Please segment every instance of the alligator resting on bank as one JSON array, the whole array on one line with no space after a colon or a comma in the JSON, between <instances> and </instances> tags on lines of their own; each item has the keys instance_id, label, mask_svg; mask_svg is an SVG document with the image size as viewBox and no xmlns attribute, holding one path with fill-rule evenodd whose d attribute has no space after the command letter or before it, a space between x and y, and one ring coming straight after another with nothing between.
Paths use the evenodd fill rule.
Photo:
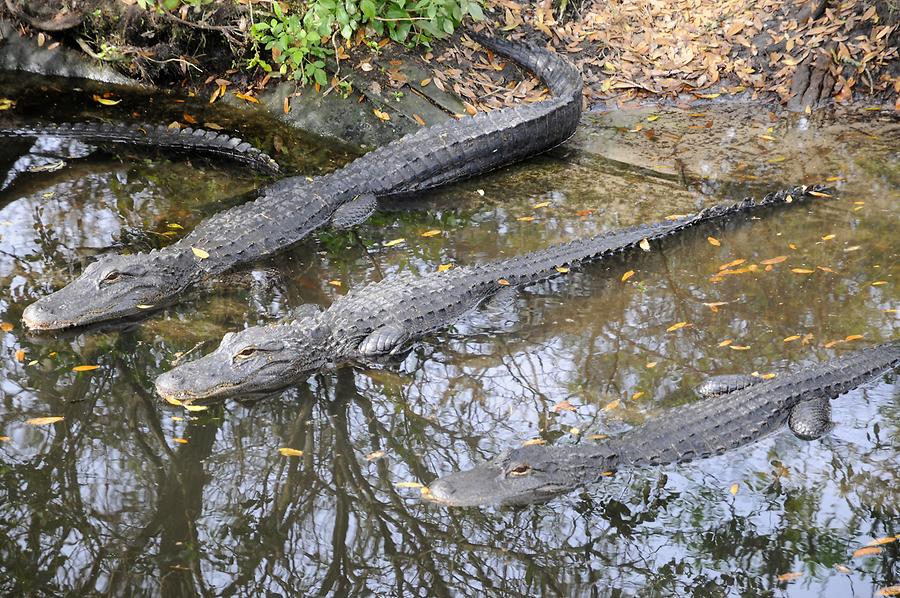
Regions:
<instances>
[{"instance_id":1,"label":"alligator resting on bank","mask_svg":"<svg viewBox=\"0 0 900 598\"><path fill-rule=\"evenodd\" d=\"M157 393L171 401L205 400L278 389L305 376L309 371L328 366L398 354L428 333L448 326L487 299L510 287L522 287L560 275L583 263L608 257L673 235L702 223L722 221L742 212L799 202L807 198L824 195L819 187L802 187L770 194L758 202L748 198L739 203L715 205L692 216L618 230L506 259L417 277L409 274L396 276L352 290L321 313L306 314L289 323L253 327L225 336L215 351L195 361L183 364L156 379Z\"/></svg>"},{"instance_id":2,"label":"alligator resting on bank","mask_svg":"<svg viewBox=\"0 0 900 598\"><path fill-rule=\"evenodd\" d=\"M155 149L167 149L227 158L269 174L277 174L280 170L278 165L270 156L237 137L213 131L188 127L177 129L161 125L96 123L84 122L34 125L26 124L12 126L0 125L0 137L16 138L54 137L80 140L89 143L107 143L149 147Z\"/></svg>"},{"instance_id":3,"label":"alligator resting on bank","mask_svg":"<svg viewBox=\"0 0 900 598\"><path fill-rule=\"evenodd\" d=\"M603 479L622 468L682 463L721 454L753 442L787 423L795 434L806 440L819 437L830 428L830 401L881 373L900 365L900 339L842 356L837 359L727 393L723 395L672 409L661 416L618 437L597 445L551 446L530 445L509 451L488 462L466 471L452 473L433 482L422 494L429 500L452 506L479 506L493 504L520 504L544 500Z\"/></svg>"},{"instance_id":4,"label":"alligator resting on bank","mask_svg":"<svg viewBox=\"0 0 900 598\"><path fill-rule=\"evenodd\" d=\"M186 289L226 271L289 248L317 229L329 225L342 228L364 221L376 208L376 198L407 195L489 171L547 150L567 140L574 132L581 115L582 78L573 65L558 55L535 46L469 34L485 46L511 59L540 76L551 91L551 97L543 101L486 113L422 129L367 154L335 172L310 180L305 177L285 178L262 190L260 198L210 217L187 236L163 250L129 255L107 256L89 265L80 276L67 286L27 307L22 317L28 328L40 330L59 329L139 314L172 303Z\"/></svg>"}]
</instances>

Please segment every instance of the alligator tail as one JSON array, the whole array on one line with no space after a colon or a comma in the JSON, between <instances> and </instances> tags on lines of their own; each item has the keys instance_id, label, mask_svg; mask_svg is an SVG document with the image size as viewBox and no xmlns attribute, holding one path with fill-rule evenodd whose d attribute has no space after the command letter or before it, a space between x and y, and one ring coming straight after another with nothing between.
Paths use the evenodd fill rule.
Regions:
<instances>
[{"instance_id":1,"label":"alligator tail","mask_svg":"<svg viewBox=\"0 0 900 598\"><path fill-rule=\"evenodd\" d=\"M583 85L582 78L576 67L557 54L539 50L533 44L515 43L500 38L490 37L480 33L470 31L466 33L481 45L506 57L539 76L556 97L571 97L580 98Z\"/></svg>"},{"instance_id":2,"label":"alligator tail","mask_svg":"<svg viewBox=\"0 0 900 598\"><path fill-rule=\"evenodd\" d=\"M798 187L769 194L759 201L748 198L734 204L719 204L705 209L694 215L667 222L660 222L612 231L588 239L578 240L482 266L483 270L505 279L512 285L527 285L557 276L580 264L604 258L660 240L701 224L725 219L739 213L801 201L810 197L823 196L824 186Z\"/></svg>"},{"instance_id":3,"label":"alligator tail","mask_svg":"<svg viewBox=\"0 0 900 598\"><path fill-rule=\"evenodd\" d=\"M168 149L224 157L245 164L266 173L277 174L280 170L278 164L268 155L240 138L209 130L189 127L177 129L160 125L97 123L84 122L37 125L0 126L0 136L7 137L34 138L44 136L79 139L88 142L100 142L149 147L156 149Z\"/></svg>"},{"instance_id":4,"label":"alligator tail","mask_svg":"<svg viewBox=\"0 0 900 598\"><path fill-rule=\"evenodd\" d=\"M808 376L796 382L795 395L800 397L798 401L808 398L827 396L833 398L853 389L877 375L900 366L900 338L886 343L870 347L851 353L843 354L831 361L811 369ZM789 379L793 379L803 375L802 371Z\"/></svg>"}]
</instances>

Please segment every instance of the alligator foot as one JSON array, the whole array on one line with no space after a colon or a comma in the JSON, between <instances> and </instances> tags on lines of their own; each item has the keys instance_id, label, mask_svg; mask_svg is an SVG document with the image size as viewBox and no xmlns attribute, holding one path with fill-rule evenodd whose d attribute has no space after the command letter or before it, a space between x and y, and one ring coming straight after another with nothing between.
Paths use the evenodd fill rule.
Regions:
<instances>
[{"instance_id":1,"label":"alligator foot","mask_svg":"<svg viewBox=\"0 0 900 598\"><path fill-rule=\"evenodd\" d=\"M822 436L833 428L833 423L831 419L831 406L830 401L827 397L823 397L801 402L792 408L788 423L791 430L797 437L803 440L814 440Z\"/></svg>"}]
</instances>

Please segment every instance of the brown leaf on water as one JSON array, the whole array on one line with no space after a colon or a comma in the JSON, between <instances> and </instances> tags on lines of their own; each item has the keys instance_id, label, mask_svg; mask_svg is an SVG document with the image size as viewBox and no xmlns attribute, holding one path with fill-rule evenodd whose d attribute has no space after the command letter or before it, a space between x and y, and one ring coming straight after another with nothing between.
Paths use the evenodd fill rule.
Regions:
<instances>
[{"instance_id":1,"label":"brown leaf on water","mask_svg":"<svg viewBox=\"0 0 900 598\"><path fill-rule=\"evenodd\" d=\"M107 106L113 106L118 104L122 101L121 99L117 100L113 100L108 98L102 97L100 95L94 94L92 97L94 101L102 105Z\"/></svg>"},{"instance_id":2,"label":"brown leaf on water","mask_svg":"<svg viewBox=\"0 0 900 598\"><path fill-rule=\"evenodd\" d=\"M853 552L852 557L856 558L874 555L882 553L882 548L879 546L868 546L866 547L860 548Z\"/></svg>"},{"instance_id":3,"label":"brown leaf on water","mask_svg":"<svg viewBox=\"0 0 900 598\"><path fill-rule=\"evenodd\" d=\"M761 261L760 263L763 265L772 265L777 264L783 262L787 260L787 256L782 255L776 257Z\"/></svg>"},{"instance_id":4,"label":"brown leaf on water","mask_svg":"<svg viewBox=\"0 0 900 598\"><path fill-rule=\"evenodd\" d=\"M891 586L888 586L880 589L875 592L875 596L881 597L892 596L896 596L900 595L900 585L895 585Z\"/></svg>"},{"instance_id":5,"label":"brown leaf on water","mask_svg":"<svg viewBox=\"0 0 900 598\"><path fill-rule=\"evenodd\" d=\"M286 97L283 98L282 106L282 110L284 114L289 114L291 109L290 98L286 96Z\"/></svg>"},{"instance_id":6,"label":"brown leaf on water","mask_svg":"<svg viewBox=\"0 0 900 598\"><path fill-rule=\"evenodd\" d=\"M426 122L422 117L415 113L413 113L412 116L413 118L419 126L425 126Z\"/></svg>"},{"instance_id":7,"label":"brown leaf on water","mask_svg":"<svg viewBox=\"0 0 900 598\"><path fill-rule=\"evenodd\" d=\"M713 313L717 313L719 310L718 308L722 306L726 305L730 302L713 302L711 303L703 303L703 305L709 308Z\"/></svg>"},{"instance_id":8,"label":"brown leaf on water","mask_svg":"<svg viewBox=\"0 0 900 598\"><path fill-rule=\"evenodd\" d=\"M783 340L784 343L788 343L797 340L801 338L799 335L790 335L792 336L785 337Z\"/></svg>"},{"instance_id":9,"label":"brown leaf on water","mask_svg":"<svg viewBox=\"0 0 900 598\"><path fill-rule=\"evenodd\" d=\"M733 343L733 339L726 339L722 341L716 346L721 347L725 347L729 346Z\"/></svg>"},{"instance_id":10,"label":"brown leaf on water","mask_svg":"<svg viewBox=\"0 0 900 598\"><path fill-rule=\"evenodd\" d=\"M524 222L531 222L535 220L535 216L524 216L516 218L517 221Z\"/></svg>"},{"instance_id":11,"label":"brown leaf on water","mask_svg":"<svg viewBox=\"0 0 900 598\"><path fill-rule=\"evenodd\" d=\"M834 234L828 234L823 236L820 238L824 241L826 241L834 239L837 236Z\"/></svg>"},{"instance_id":12,"label":"brown leaf on water","mask_svg":"<svg viewBox=\"0 0 900 598\"><path fill-rule=\"evenodd\" d=\"M433 237L441 234L441 230L436 229L432 229L424 232L419 235L422 237Z\"/></svg>"},{"instance_id":13,"label":"brown leaf on water","mask_svg":"<svg viewBox=\"0 0 900 598\"><path fill-rule=\"evenodd\" d=\"M14 325L11 323L7 322L3 322L1 323L0 324L0 329L4 332L10 332L14 329Z\"/></svg>"},{"instance_id":14,"label":"brown leaf on water","mask_svg":"<svg viewBox=\"0 0 900 598\"><path fill-rule=\"evenodd\" d=\"M886 536L888 537L883 537L873 540L866 545L868 546L879 546L887 544L892 543L898 540L898 536Z\"/></svg>"},{"instance_id":15,"label":"brown leaf on water","mask_svg":"<svg viewBox=\"0 0 900 598\"><path fill-rule=\"evenodd\" d=\"M102 366L96 365L79 365L72 368L72 372L83 372L92 371L100 368Z\"/></svg>"},{"instance_id":16,"label":"brown leaf on water","mask_svg":"<svg viewBox=\"0 0 900 598\"><path fill-rule=\"evenodd\" d=\"M854 334L846 336L844 340L848 342L863 339L865 335L857 334Z\"/></svg>"},{"instance_id":17,"label":"brown leaf on water","mask_svg":"<svg viewBox=\"0 0 900 598\"><path fill-rule=\"evenodd\" d=\"M576 411L575 407L566 399L565 399L553 405L552 412L559 413L563 411Z\"/></svg>"},{"instance_id":18,"label":"brown leaf on water","mask_svg":"<svg viewBox=\"0 0 900 598\"><path fill-rule=\"evenodd\" d=\"M825 193L814 191L808 191L808 194L814 197L826 198L830 198L834 196L826 193Z\"/></svg>"},{"instance_id":19,"label":"brown leaf on water","mask_svg":"<svg viewBox=\"0 0 900 598\"><path fill-rule=\"evenodd\" d=\"M720 241L714 237L708 235L707 240L710 245L712 245L718 247L722 244L721 243Z\"/></svg>"},{"instance_id":20,"label":"brown leaf on water","mask_svg":"<svg viewBox=\"0 0 900 598\"><path fill-rule=\"evenodd\" d=\"M399 238L388 241L382 245L385 247L392 247L400 244L404 242L405 242L405 238Z\"/></svg>"},{"instance_id":21,"label":"brown leaf on water","mask_svg":"<svg viewBox=\"0 0 900 598\"><path fill-rule=\"evenodd\" d=\"M437 267L438 272L445 272L449 270L453 267L453 264L441 264Z\"/></svg>"},{"instance_id":22,"label":"brown leaf on water","mask_svg":"<svg viewBox=\"0 0 900 598\"><path fill-rule=\"evenodd\" d=\"M688 324L688 323L684 321L680 322L678 322L670 326L666 329L666 332L671 332L676 331L689 325Z\"/></svg>"},{"instance_id":23,"label":"brown leaf on water","mask_svg":"<svg viewBox=\"0 0 900 598\"><path fill-rule=\"evenodd\" d=\"M304 452L301 450L288 447L281 447L277 450L282 456L293 457L298 457L303 456Z\"/></svg>"},{"instance_id":24,"label":"brown leaf on water","mask_svg":"<svg viewBox=\"0 0 900 598\"><path fill-rule=\"evenodd\" d=\"M25 423L29 425L40 426L53 424L64 420L64 416L47 416L45 417L40 417L28 419Z\"/></svg>"},{"instance_id":25,"label":"brown leaf on water","mask_svg":"<svg viewBox=\"0 0 900 598\"><path fill-rule=\"evenodd\" d=\"M751 347L747 345L738 345L733 344L729 345L730 349L739 351L743 351L751 349Z\"/></svg>"},{"instance_id":26,"label":"brown leaf on water","mask_svg":"<svg viewBox=\"0 0 900 598\"><path fill-rule=\"evenodd\" d=\"M534 439L525 440L527 441L523 442L522 446L541 445L542 445L546 444L546 440L539 438L532 438Z\"/></svg>"},{"instance_id":27,"label":"brown leaf on water","mask_svg":"<svg viewBox=\"0 0 900 598\"><path fill-rule=\"evenodd\" d=\"M234 95L240 99L250 103L254 103L258 104L261 102L257 98L249 94L245 94L240 92L234 92Z\"/></svg>"},{"instance_id":28,"label":"brown leaf on water","mask_svg":"<svg viewBox=\"0 0 900 598\"><path fill-rule=\"evenodd\" d=\"M635 274L635 271L631 270L629 270L622 275L621 280L623 282L627 281L630 278Z\"/></svg>"},{"instance_id":29,"label":"brown leaf on water","mask_svg":"<svg viewBox=\"0 0 900 598\"><path fill-rule=\"evenodd\" d=\"M183 120L187 123L192 125L197 124L198 120L186 112L183 112L182 119Z\"/></svg>"},{"instance_id":30,"label":"brown leaf on water","mask_svg":"<svg viewBox=\"0 0 900 598\"><path fill-rule=\"evenodd\" d=\"M502 279L498 279L497 283L502 286L509 286L510 284L508 280L501 278Z\"/></svg>"},{"instance_id":31,"label":"brown leaf on water","mask_svg":"<svg viewBox=\"0 0 900 598\"><path fill-rule=\"evenodd\" d=\"M621 404L621 400L617 399L615 400L610 402L603 407L603 411L610 411L615 409Z\"/></svg>"},{"instance_id":32,"label":"brown leaf on water","mask_svg":"<svg viewBox=\"0 0 900 598\"><path fill-rule=\"evenodd\" d=\"M366 455L365 459L368 461L373 461L378 459L382 457L386 454L384 450L377 450Z\"/></svg>"},{"instance_id":33,"label":"brown leaf on water","mask_svg":"<svg viewBox=\"0 0 900 598\"><path fill-rule=\"evenodd\" d=\"M718 267L718 270L723 270L731 268L737 266L746 262L746 259L740 258L741 259L736 259L730 262L723 264Z\"/></svg>"},{"instance_id":34,"label":"brown leaf on water","mask_svg":"<svg viewBox=\"0 0 900 598\"><path fill-rule=\"evenodd\" d=\"M811 269L805 268L793 268L792 267L791 272L799 274L810 274L815 272L816 271Z\"/></svg>"},{"instance_id":35,"label":"brown leaf on water","mask_svg":"<svg viewBox=\"0 0 900 598\"><path fill-rule=\"evenodd\" d=\"M175 437L171 439L173 440L172 441L179 444L187 444L188 440L182 437Z\"/></svg>"},{"instance_id":36,"label":"brown leaf on water","mask_svg":"<svg viewBox=\"0 0 900 598\"><path fill-rule=\"evenodd\" d=\"M801 572L790 572L778 576L777 579L781 582L787 582L795 580L801 578L804 574Z\"/></svg>"}]
</instances>

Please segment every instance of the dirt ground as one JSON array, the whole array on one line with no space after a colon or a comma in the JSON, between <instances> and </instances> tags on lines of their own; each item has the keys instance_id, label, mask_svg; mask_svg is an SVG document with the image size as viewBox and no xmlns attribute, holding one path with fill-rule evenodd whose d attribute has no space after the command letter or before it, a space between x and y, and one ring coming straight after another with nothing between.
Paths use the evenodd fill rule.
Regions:
<instances>
[{"instance_id":1,"label":"dirt ground","mask_svg":"<svg viewBox=\"0 0 900 598\"><path fill-rule=\"evenodd\" d=\"M488 0L485 22L467 26L551 46L574 61L584 73L586 105L614 107L636 102L660 101L683 103L698 99L745 97L776 100L795 110L809 110L829 102L889 105L900 111L900 1L881 2L806 0L796 2L721 0L542 0L536 3L511 0ZM126 74L160 84L182 84L214 94L224 83L251 97L271 81L235 68L247 48L247 4L265 5L264 0L246 0L242 5L224 2L202 9L156 14L141 10L134 0L1 0L0 15L18 22L20 33L35 36L41 45L66 44L114 66ZM501 60L481 53L476 45L458 34L429 48L399 50L433 71L433 84L462 98L469 113L537 99L547 92L534 78L513 79ZM340 67L364 72L372 51L359 35L339 49ZM387 69L366 75L388 86L400 84Z\"/></svg>"}]
</instances>

